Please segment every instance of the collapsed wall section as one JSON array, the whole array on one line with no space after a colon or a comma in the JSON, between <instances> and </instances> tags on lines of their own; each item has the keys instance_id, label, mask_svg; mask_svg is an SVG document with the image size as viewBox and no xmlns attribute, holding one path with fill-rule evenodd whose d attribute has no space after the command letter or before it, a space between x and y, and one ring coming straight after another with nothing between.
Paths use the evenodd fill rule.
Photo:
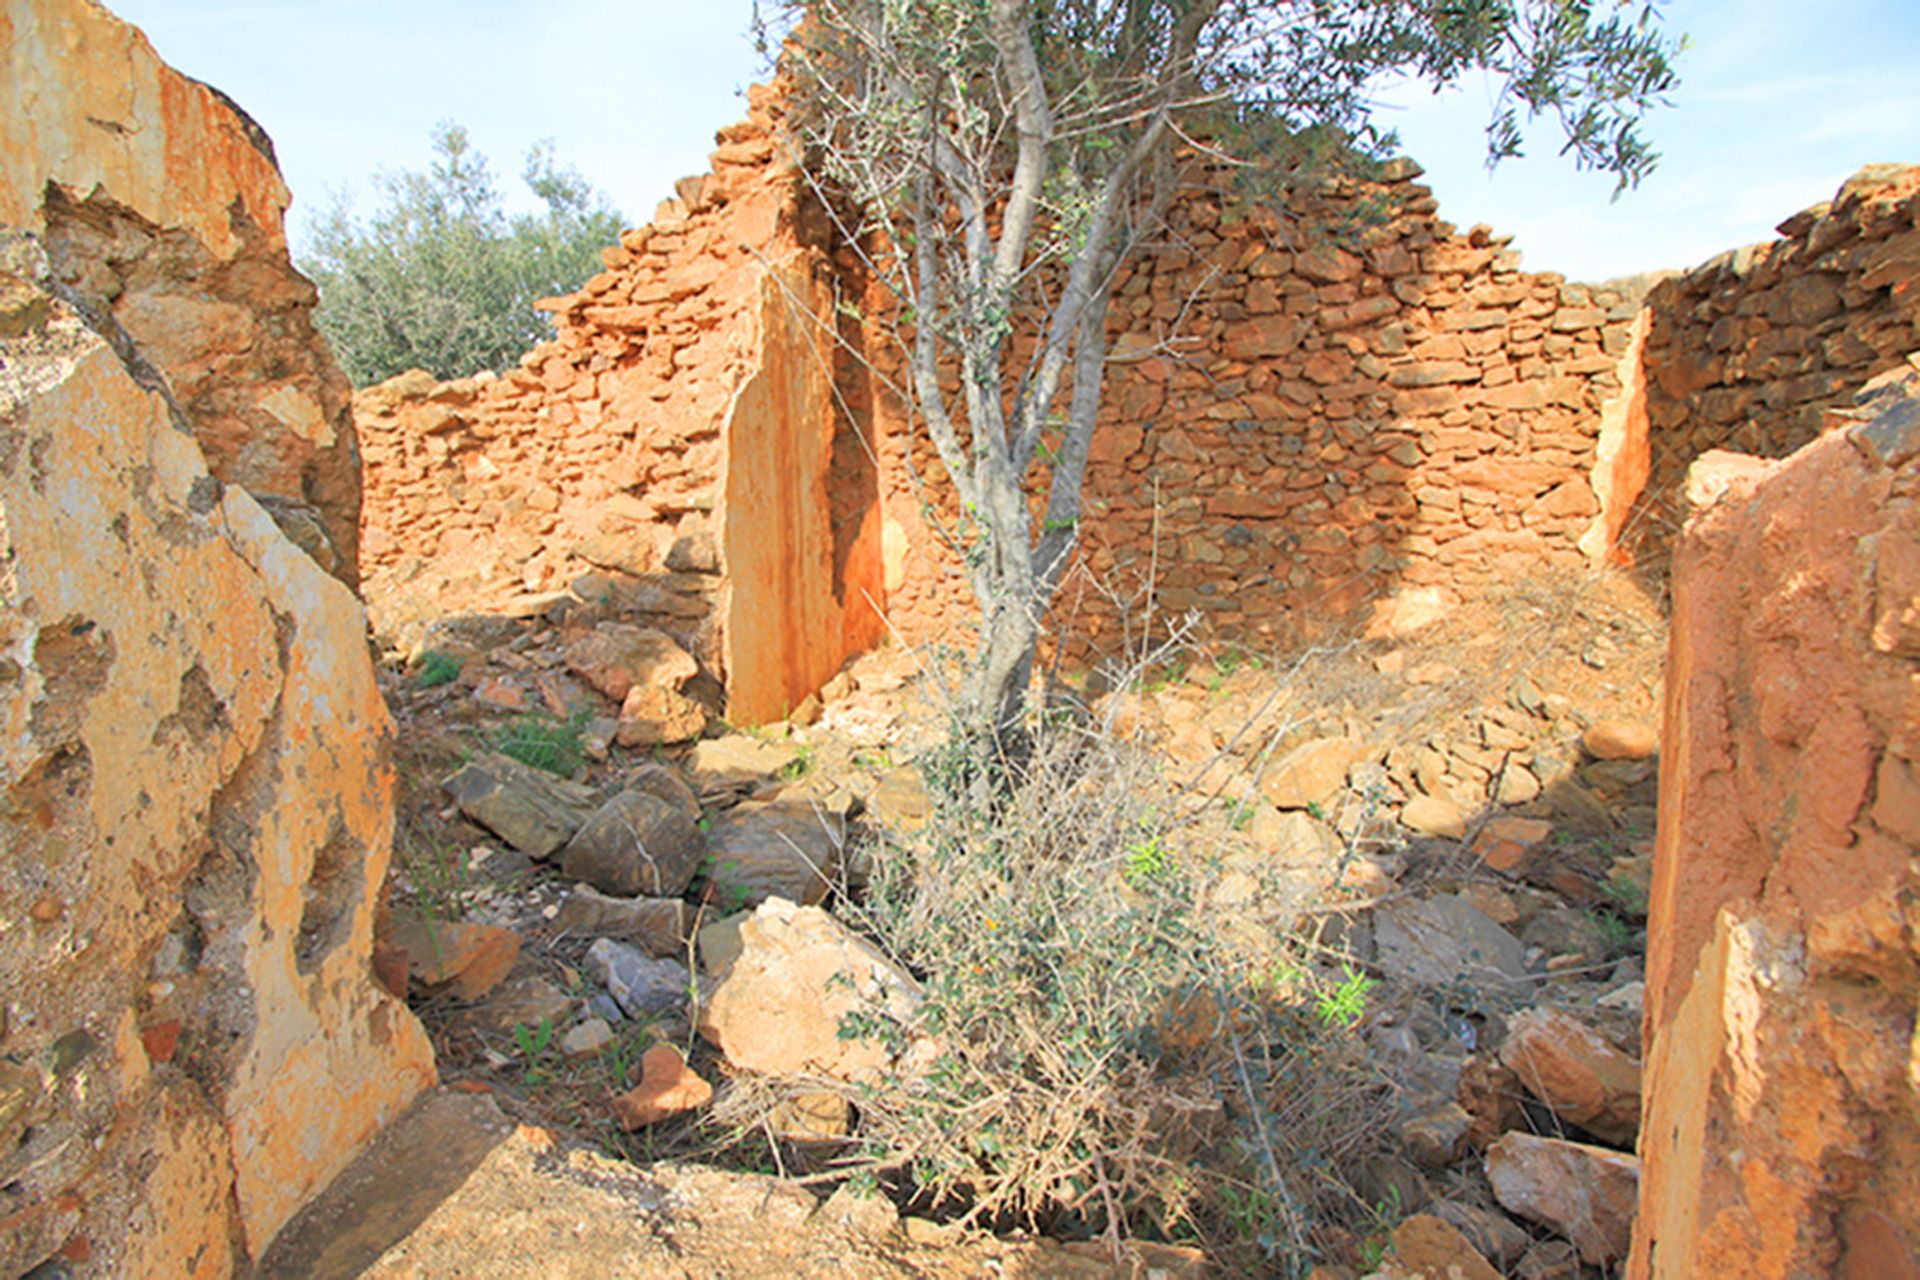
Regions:
<instances>
[{"instance_id":1,"label":"collapsed wall section","mask_svg":"<svg viewBox=\"0 0 1920 1280\"><path fill-rule=\"evenodd\" d=\"M167 67L140 33L91 0L5 0L0 3L0 82L8 86L11 107L0 123L0 223L39 234L70 298L127 332L182 406L216 479L246 487L315 561L350 585L357 581L361 472L347 382L312 325L317 292L289 261L282 220L290 200L265 133L222 94Z\"/></svg>"},{"instance_id":2,"label":"collapsed wall section","mask_svg":"<svg viewBox=\"0 0 1920 1280\"><path fill-rule=\"evenodd\" d=\"M1728 252L1654 287L1647 298L1643 435L1630 446L1640 457L1645 487L1621 494L1620 547L1625 557L1662 573L1685 509L1684 480L1691 461L1714 448L1770 458L1783 458L1816 437L1827 409L1844 404L1869 378L1898 365L1920 340L1920 166L1875 165L1856 173L1830 201L1799 213L1779 225L1781 239Z\"/></svg>"},{"instance_id":3,"label":"collapsed wall section","mask_svg":"<svg viewBox=\"0 0 1920 1280\"><path fill-rule=\"evenodd\" d=\"M734 714L777 719L877 637L878 551L868 428L847 410L831 327L837 314L817 216L802 201L796 171L775 143L782 110L775 88L753 89L749 119L719 131L711 174L683 180L652 222L603 252L605 269L574 294L544 302L558 325L555 339L530 351L515 370L442 384L416 371L357 394L369 483L365 527L368 592L379 631L406 644L438 616L468 610L515 613L604 608L666 630L727 686Z\"/></svg>"},{"instance_id":4,"label":"collapsed wall section","mask_svg":"<svg viewBox=\"0 0 1920 1280\"><path fill-rule=\"evenodd\" d=\"M1830 415L1824 435L1782 462L1714 452L1694 463L1686 487L1696 507L1676 550L1645 1012L1647 1118L1641 1129L1642 1187L1630 1275L1643 1276L1913 1275L1920 1267L1920 1075L1920 861L1920 374L1920 359L1869 386L1857 412Z\"/></svg>"}]
</instances>

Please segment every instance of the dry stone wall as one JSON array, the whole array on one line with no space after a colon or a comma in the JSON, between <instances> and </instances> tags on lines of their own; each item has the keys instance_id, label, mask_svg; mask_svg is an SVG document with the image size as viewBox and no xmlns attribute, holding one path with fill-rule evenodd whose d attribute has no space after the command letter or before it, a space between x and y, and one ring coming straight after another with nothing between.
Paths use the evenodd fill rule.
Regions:
<instances>
[{"instance_id":1,"label":"dry stone wall","mask_svg":"<svg viewBox=\"0 0 1920 1280\"><path fill-rule=\"evenodd\" d=\"M1783 221L1776 241L1732 250L1655 286L1647 299L1643 438L1627 446L1644 459L1645 489L1621 520L1624 552L1639 562L1662 568L1685 509L1684 482L1690 462L1712 448L1769 458L1785 457L1817 436L1827 408L1844 404L1869 378L1898 365L1920 337L1920 167L1880 165L1861 170L1832 199Z\"/></svg>"},{"instance_id":2,"label":"dry stone wall","mask_svg":"<svg viewBox=\"0 0 1920 1280\"><path fill-rule=\"evenodd\" d=\"M580 293L551 302L560 332L505 375L444 384L411 374L358 395L370 490L364 536L377 622L399 636L449 607L551 608L562 595L637 603L723 680L761 716L794 704L889 623L910 641L954 636L969 614L968 590L940 526L951 526L952 499L930 447L888 391L887 299L778 153L779 95L761 89L749 121L722 131L713 174L685 182L651 227L628 233ZM1618 393L1636 308L1631 297L1520 270L1519 255L1486 227L1456 232L1404 160L1377 182L1339 186L1260 206L1204 189L1181 203L1165 246L1137 261L1119 287L1112 339L1116 361L1089 476L1083 582L1060 611L1090 648L1112 643L1118 629L1107 587L1133 591L1157 563L1161 607L1202 612L1216 635L1262 646L1400 587L1471 587L1546 563L1574 565L1600 506L1591 486L1602 407ZM811 382L779 400L783 456L750 430L766 371ZM799 540L753 512L782 475ZM769 595L756 554L806 589ZM754 642L728 620L779 632L789 614L805 615L776 641ZM797 663L784 681L744 673Z\"/></svg>"},{"instance_id":3,"label":"dry stone wall","mask_svg":"<svg viewBox=\"0 0 1920 1280\"><path fill-rule=\"evenodd\" d=\"M282 361L272 310L214 301L205 291L209 261L272 296L293 276L279 238L284 189L225 102L160 65L141 37L85 0L8 0L0 9L0 69L40 105L0 121L0 600L0 1275L20 1275L56 1258L67 1275L224 1277L245 1271L287 1219L435 1078L423 1029L373 978L370 957L394 823L389 720L374 680L361 603L282 527L309 534L352 510L312 508L304 525L251 493L239 479L338 462L347 454L300 451L313 440L262 428L257 462L210 467L215 438L198 394L179 395L167 327L145 329L142 296L224 316L253 334L244 356L180 374L219 382L211 396L277 395L252 376L274 367L279 388L321 397L333 364L322 347ZM117 273L63 218L69 200L159 229L117 298L89 284Z\"/></svg>"},{"instance_id":4,"label":"dry stone wall","mask_svg":"<svg viewBox=\"0 0 1920 1280\"><path fill-rule=\"evenodd\" d=\"M558 333L505 374L436 385L426 374L407 374L358 395L369 483L365 555L378 625L395 636L452 607L540 610L562 598L640 618L676 637L714 677L726 673L734 714L752 720L781 717L878 637L879 547L870 451L834 403L833 292L818 214L801 205L795 171L776 155L778 95L764 86L752 92L750 119L720 131L711 174L683 180L653 222L604 252L606 269L573 295L548 301Z\"/></svg>"},{"instance_id":5,"label":"dry stone wall","mask_svg":"<svg viewBox=\"0 0 1920 1280\"><path fill-rule=\"evenodd\" d=\"M1213 635L1261 648L1344 617L1372 598L1408 587L1472 588L1544 564L1581 565L1579 543L1600 507L1590 485L1602 406L1617 392L1636 308L1626 295L1520 270L1520 255L1484 225L1462 233L1437 217L1437 204L1409 161L1389 165L1387 181L1296 192L1282 204L1252 205L1206 189L1176 203L1167 247L1138 258L1121 276L1110 338L1114 359L1088 474L1082 562L1089 575L1068 589L1059 613L1095 650L1112 644L1120 633L1111 593L1137 601L1154 565L1159 608L1200 611ZM885 428L887 516L905 553L888 583L894 619L910 637L943 633L964 617L967 602L953 558L925 519L919 477L939 477L937 457L921 441L910 469L904 456L910 435L897 412Z\"/></svg>"},{"instance_id":6,"label":"dry stone wall","mask_svg":"<svg viewBox=\"0 0 1920 1280\"><path fill-rule=\"evenodd\" d=\"M1647 1112L1639 1144L1645 1170L1630 1274L1637 1276L1890 1276L1920 1273L1920 1132L1915 1027L1920 1004L1920 676L1920 357L1867 387L1857 412L1830 415L1824 436L1779 463L1717 451L1694 463L1686 488L1697 509L1675 552L1659 821L1651 906L1645 1023Z\"/></svg>"}]
</instances>

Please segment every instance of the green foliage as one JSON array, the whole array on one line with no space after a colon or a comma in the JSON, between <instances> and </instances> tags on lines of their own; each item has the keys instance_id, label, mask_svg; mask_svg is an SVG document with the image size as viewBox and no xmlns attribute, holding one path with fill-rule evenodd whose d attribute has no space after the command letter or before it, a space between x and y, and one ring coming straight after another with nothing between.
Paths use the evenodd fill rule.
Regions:
<instances>
[{"instance_id":1,"label":"green foliage","mask_svg":"<svg viewBox=\"0 0 1920 1280\"><path fill-rule=\"evenodd\" d=\"M1649 907L1649 890L1645 882L1631 875L1614 875L1602 882L1600 887L1602 892L1619 913L1631 919L1646 919Z\"/></svg>"},{"instance_id":2,"label":"green foliage","mask_svg":"<svg viewBox=\"0 0 1920 1280\"><path fill-rule=\"evenodd\" d=\"M1169 880L1175 872L1174 861L1170 850L1163 845L1161 834L1155 833L1126 846L1122 870L1123 879L1137 891Z\"/></svg>"},{"instance_id":3,"label":"green foliage","mask_svg":"<svg viewBox=\"0 0 1920 1280\"><path fill-rule=\"evenodd\" d=\"M622 218L578 173L558 166L548 143L528 152L521 179L545 207L541 213L508 216L485 157L473 149L463 127L443 121L433 133L434 159L427 170L377 174L373 180L383 199L369 221L362 223L343 192L319 219L300 265L320 287L319 325L354 385L366 386L418 366L441 379L510 366L526 349L552 336L551 320L531 308L536 299L572 291L600 268L599 252L620 234Z\"/></svg>"},{"instance_id":4,"label":"green foliage","mask_svg":"<svg viewBox=\"0 0 1920 1280\"><path fill-rule=\"evenodd\" d=\"M1610 911L1596 910L1588 912L1588 916L1597 927L1607 946L1609 956L1616 957L1628 954L1637 949L1639 933L1629 921Z\"/></svg>"},{"instance_id":5,"label":"green foliage","mask_svg":"<svg viewBox=\"0 0 1920 1280\"><path fill-rule=\"evenodd\" d=\"M513 1032L515 1043L524 1062L525 1080L528 1087L535 1088L545 1083L550 1074L546 1061L549 1056L555 1035L555 1022L549 1017L542 1018L538 1026L516 1025Z\"/></svg>"},{"instance_id":6,"label":"green foliage","mask_svg":"<svg viewBox=\"0 0 1920 1280\"><path fill-rule=\"evenodd\" d=\"M492 749L528 765L564 777L572 776L583 763L583 731L591 713L582 710L563 720L544 713L532 712L521 715L508 724L498 728L489 736L488 743Z\"/></svg>"},{"instance_id":7,"label":"green foliage","mask_svg":"<svg viewBox=\"0 0 1920 1280\"><path fill-rule=\"evenodd\" d=\"M464 666L459 658L443 650L431 649L423 654L416 668L413 679L416 687L424 689L445 685L459 678Z\"/></svg>"},{"instance_id":8,"label":"green foliage","mask_svg":"<svg viewBox=\"0 0 1920 1280\"><path fill-rule=\"evenodd\" d=\"M1316 1014L1324 1026L1347 1028L1357 1023L1363 1015L1368 994L1378 984L1375 980L1349 966L1341 983L1320 993L1316 1003Z\"/></svg>"}]
</instances>

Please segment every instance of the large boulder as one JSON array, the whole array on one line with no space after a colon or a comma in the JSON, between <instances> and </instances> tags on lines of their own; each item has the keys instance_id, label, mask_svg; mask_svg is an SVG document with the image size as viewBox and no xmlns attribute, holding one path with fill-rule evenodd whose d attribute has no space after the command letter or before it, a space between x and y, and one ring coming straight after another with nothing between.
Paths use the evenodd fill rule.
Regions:
<instances>
[{"instance_id":1,"label":"large boulder","mask_svg":"<svg viewBox=\"0 0 1920 1280\"><path fill-rule=\"evenodd\" d=\"M740 948L700 1011L699 1030L739 1070L778 1076L817 1075L854 1083L877 1082L902 1063L894 1045L910 1036L922 997L914 981L869 943L855 936L824 910L776 898L766 901L740 927Z\"/></svg>"},{"instance_id":2,"label":"large boulder","mask_svg":"<svg viewBox=\"0 0 1920 1280\"><path fill-rule=\"evenodd\" d=\"M95 314L124 330L139 350L141 365L162 375L215 480L245 487L297 544L337 578L357 582L361 472L348 383L313 326L317 291L291 265L282 221L290 200L267 135L223 93L167 68L141 33L90 0L5 0L0 11L0 84L7 85L9 108L0 122L0 225L28 230L43 238L59 280Z\"/></svg>"},{"instance_id":3,"label":"large boulder","mask_svg":"<svg viewBox=\"0 0 1920 1280\"><path fill-rule=\"evenodd\" d=\"M1640 1141L1647 1172L1631 1271L1640 1276L1911 1274L1920 1258L1920 1111L1915 1108L1914 1028L1920 999L1920 759L1914 690L1920 686L1920 371L1868 386L1854 420L1835 415L1825 436L1780 463L1710 455L1689 476L1689 490L1703 500L1677 547L1645 998L1647 1112Z\"/></svg>"},{"instance_id":4,"label":"large boulder","mask_svg":"<svg viewBox=\"0 0 1920 1280\"><path fill-rule=\"evenodd\" d=\"M292 543L244 487L219 482L130 347L117 347L64 304L48 304L42 323L0 347L0 790L0 968L2 1061L31 1069L0 1068L0 1177L9 1187L0 1274L21 1275L77 1236L92 1248L89 1274L135 1276L242 1272L288 1218L436 1076L430 1047L414 1016L373 979L373 930L394 824L389 720L374 680L362 608L350 590ZM120 158L95 170L56 168L106 182L160 164L153 147L208 145L195 164L214 171L226 162L218 140L249 148L233 113L156 63L138 36L90 5L8 3L0 12L0 77L30 105L0 119L7 140L0 203L24 192L20 130L53 129L72 104L46 79L52 66L111 81L118 97L97 107L114 130L79 124ZM221 206L213 222L251 215Z\"/></svg>"}]
</instances>

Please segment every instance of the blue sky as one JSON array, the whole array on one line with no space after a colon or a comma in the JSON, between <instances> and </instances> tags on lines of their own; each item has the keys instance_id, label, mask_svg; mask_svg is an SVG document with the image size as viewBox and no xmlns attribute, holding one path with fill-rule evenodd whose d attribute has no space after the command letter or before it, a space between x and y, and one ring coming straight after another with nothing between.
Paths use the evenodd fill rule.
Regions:
<instances>
[{"instance_id":1,"label":"blue sky","mask_svg":"<svg viewBox=\"0 0 1920 1280\"><path fill-rule=\"evenodd\" d=\"M750 0L109 0L114 11L141 26L170 63L229 92L273 135L295 200L294 233L342 187L369 203L369 173L424 165L433 123L449 117L465 125L511 194L527 146L545 137L635 222L645 222L676 177L703 171L714 129L742 114L741 92L761 68L747 34ZM1488 90L1471 84L1436 99L1427 89L1388 89L1385 118L1424 167L1448 219L1463 227L1481 221L1514 235L1529 267L1590 279L1695 263L1725 248L1770 237L1775 222L1831 194L1848 175L1870 161L1920 162L1920 0L1671 0L1667 24L1691 37L1674 106L1648 123L1663 165L1642 187L1610 203L1611 180L1575 172L1543 130L1531 154L1487 174L1482 159Z\"/></svg>"}]
</instances>

